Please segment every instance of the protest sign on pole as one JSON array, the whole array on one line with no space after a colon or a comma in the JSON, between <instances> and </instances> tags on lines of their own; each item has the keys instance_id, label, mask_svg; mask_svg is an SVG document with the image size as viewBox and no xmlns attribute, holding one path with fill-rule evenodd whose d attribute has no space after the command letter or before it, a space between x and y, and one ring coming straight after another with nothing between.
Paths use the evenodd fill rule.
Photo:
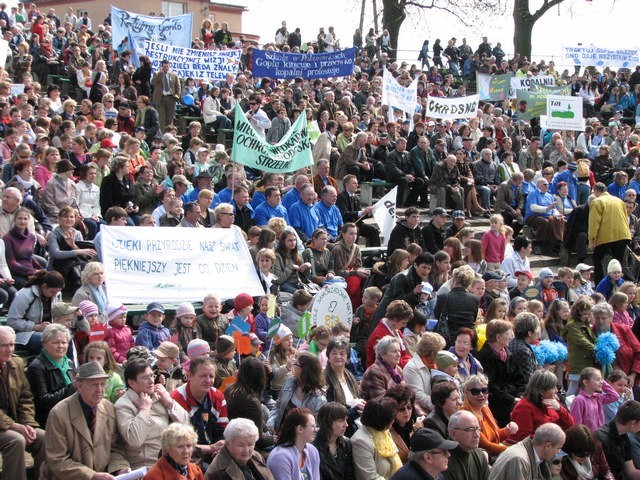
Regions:
<instances>
[{"instance_id":1,"label":"protest sign on pole","mask_svg":"<svg viewBox=\"0 0 640 480\"><path fill-rule=\"evenodd\" d=\"M511 79L514 75L512 73L497 75L495 75L476 73L477 89L480 100L498 101L508 99L511 85Z\"/></svg>"},{"instance_id":2,"label":"protest sign on pole","mask_svg":"<svg viewBox=\"0 0 640 480\"><path fill-rule=\"evenodd\" d=\"M614 49L591 46L565 46L562 50L563 59L576 65L583 66L588 66L622 68L630 68L634 67L640 63L640 50L637 48L624 48Z\"/></svg>"},{"instance_id":3,"label":"protest sign on pole","mask_svg":"<svg viewBox=\"0 0 640 480\"><path fill-rule=\"evenodd\" d=\"M383 237L383 246L387 246L391 232L395 226L396 222L396 203L398 187L396 186L380 199L372 208L372 215L379 227Z\"/></svg>"},{"instance_id":4,"label":"protest sign on pole","mask_svg":"<svg viewBox=\"0 0 640 480\"><path fill-rule=\"evenodd\" d=\"M382 89L381 104L390 106L389 112L390 120L393 120L393 109L397 109L409 115L412 122L412 116L415 111L417 102L417 78L407 87L400 85L390 72L385 67L383 70L383 84Z\"/></svg>"},{"instance_id":5,"label":"protest sign on pole","mask_svg":"<svg viewBox=\"0 0 640 480\"><path fill-rule=\"evenodd\" d=\"M256 77L266 77L282 79L292 79L298 77L305 79L323 78L348 76L353 74L355 58L355 48L351 48L328 53L315 53L311 54L301 53L289 53L254 49L252 74Z\"/></svg>"},{"instance_id":6,"label":"protest sign on pole","mask_svg":"<svg viewBox=\"0 0 640 480\"><path fill-rule=\"evenodd\" d=\"M102 231L102 255L110 303L148 303L153 301L170 302L201 301L203 297L214 290L223 299L233 298L243 292L257 297L264 293L241 230L234 228L227 229L219 228L210 229L198 228L147 228L103 226Z\"/></svg>"},{"instance_id":7,"label":"protest sign on pole","mask_svg":"<svg viewBox=\"0 0 640 480\"><path fill-rule=\"evenodd\" d=\"M532 84L530 90L518 90L516 93L516 114L519 120L529 121L533 118L542 116L547 114L547 97L550 95L570 95L571 90L569 85L557 87L550 87L542 85Z\"/></svg>"},{"instance_id":8,"label":"protest sign on pole","mask_svg":"<svg viewBox=\"0 0 640 480\"><path fill-rule=\"evenodd\" d=\"M584 131L583 106L582 97L548 95L547 100L547 107L546 128L551 130Z\"/></svg>"},{"instance_id":9,"label":"protest sign on pole","mask_svg":"<svg viewBox=\"0 0 640 480\"><path fill-rule=\"evenodd\" d=\"M159 71L163 60L170 60L172 69L179 77L199 79L209 82L224 80L229 73L235 74L239 71L241 50L237 49L217 51L192 49L151 41L145 41L146 55L150 58L154 72Z\"/></svg>"},{"instance_id":10,"label":"protest sign on pole","mask_svg":"<svg viewBox=\"0 0 640 480\"><path fill-rule=\"evenodd\" d=\"M247 119L238 102L235 109L235 118L232 154L232 161L260 170L277 173L283 173L295 171L313 164L313 159L307 131L306 115L300 115L281 140L275 145L270 144L258 134Z\"/></svg>"},{"instance_id":11,"label":"protest sign on pole","mask_svg":"<svg viewBox=\"0 0 640 480\"><path fill-rule=\"evenodd\" d=\"M440 119L466 119L476 117L479 103L479 95L471 95L471 96L447 98L443 97L436 97L428 96L427 103L425 114L428 117Z\"/></svg>"},{"instance_id":12,"label":"protest sign on pole","mask_svg":"<svg viewBox=\"0 0 640 480\"><path fill-rule=\"evenodd\" d=\"M132 62L135 66L139 66L139 55L145 55L145 44L147 40L164 43L170 45L187 48L191 46L193 13L170 17L153 17L139 14L120 9L111 5L112 49L119 51L123 40L128 48L132 53Z\"/></svg>"},{"instance_id":13,"label":"protest sign on pole","mask_svg":"<svg viewBox=\"0 0 640 480\"><path fill-rule=\"evenodd\" d=\"M351 302L345 288L337 286L329 286L324 288L315 296L311 310L310 319L312 325L323 325L330 329L338 323L342 323L350 328L352 324L353 311Z\"/></svg>"}]
</instances>

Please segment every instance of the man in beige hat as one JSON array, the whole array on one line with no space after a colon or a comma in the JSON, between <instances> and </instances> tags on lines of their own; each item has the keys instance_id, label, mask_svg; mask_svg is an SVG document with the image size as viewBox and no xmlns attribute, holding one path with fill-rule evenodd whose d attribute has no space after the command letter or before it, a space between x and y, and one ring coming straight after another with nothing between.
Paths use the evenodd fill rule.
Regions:
<instances>
[{"instance_id":1,"label":"man in beige hat","mask_svg":"<svg viewBox=\"0 0 640 480\"><path fill-rule=\"evenodd\" d=\"M42 470L42 477L53 480L112 480L113 476L130 471L129 464L124 456L117 429L114 407L104 396L108 376L97 362L89 362L79 366L75 383L77 392L58 403L51 411L48 418L45 439L46 461Z\"/></svg>"}]
</instances>

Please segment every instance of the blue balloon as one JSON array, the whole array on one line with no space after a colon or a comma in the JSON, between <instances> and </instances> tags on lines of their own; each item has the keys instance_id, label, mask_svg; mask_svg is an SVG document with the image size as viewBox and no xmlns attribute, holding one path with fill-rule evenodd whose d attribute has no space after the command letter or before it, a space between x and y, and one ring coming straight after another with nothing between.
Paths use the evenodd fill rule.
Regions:
<instances>
[{"instance_id":1,"label":"blue balloon","mask_svg":"<svg viewBox=\"0 0 640 480\"><path fill-rule=\"evenodd\" d=\"M189 94L185 94L182 99L182 103L187 106L189 106L193 105L194 101L194 97L193 96Z\"/></svg>"}]
</instances>

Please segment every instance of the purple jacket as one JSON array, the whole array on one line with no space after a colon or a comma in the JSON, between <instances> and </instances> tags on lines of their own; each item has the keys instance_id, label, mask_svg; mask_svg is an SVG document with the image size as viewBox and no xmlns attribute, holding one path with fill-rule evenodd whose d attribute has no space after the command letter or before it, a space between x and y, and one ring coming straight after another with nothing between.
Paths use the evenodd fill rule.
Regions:
<instances>
[{"instance_id":1,"label":"purple jacket","mask_svg":"<svg viewBox=\"0 0 640 480\"><path fill-rule=\"evenodd\" d=\"M295 446L290 446L286 447L281 445L276 447L269 455L267 465L273 474L274 478L281 480L304 480L299 471L300 454ZM309 474L309 480L320 480L320 474L319 470L320 460L318 449L308 442L305 448L306 460L306 464Z\"/></svg>"},{"instance_id":2,"label":"purple jacket","mask_svg":"<svg viewBox=\"0 0 640 480\"><path fill-rule=\"evenodd\" d=\"M571 406L570 412L573 417L576 424L584 424L593 431L598 429L605 424L605 418L603 405L618 401L619 395L606 380L603 383L601 393L588 394L582 390L577 394Z\"/></svg>"}]
</instances>

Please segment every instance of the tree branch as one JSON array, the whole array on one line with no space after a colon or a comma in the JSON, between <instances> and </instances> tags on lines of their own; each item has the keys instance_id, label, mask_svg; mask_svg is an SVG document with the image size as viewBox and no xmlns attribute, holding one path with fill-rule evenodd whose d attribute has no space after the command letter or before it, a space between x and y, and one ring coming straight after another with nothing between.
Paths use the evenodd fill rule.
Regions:
<instances>
[{"instance_id":1,"label":"tree branch","mask_svg":"<svg viewBox=\"0 0 640 480\"><path fill-rule=\"evenodd\" d=\"M444 6L437 5L435 0L431 0L430 4L426 5L418 1L410 0L405 1L405 6L412 6L423 9L431 9L440 10L446 12L450 14L456 18L464 25L468 27L473 25L467 21L468 20L454 10L448 7Z\"/></svg>"},{"instance_id":2,"label":"tree branch","mask_svg":"<svg viewBox=\"0 0 640 480\"><path fill-rule=\"evenodd\" d=\"M548 10L557 5L561 4L565 0L545 0L543 4L536 12L532 14L532 19L534 23L545 14Z\"/></svg>"}]
</instances>

